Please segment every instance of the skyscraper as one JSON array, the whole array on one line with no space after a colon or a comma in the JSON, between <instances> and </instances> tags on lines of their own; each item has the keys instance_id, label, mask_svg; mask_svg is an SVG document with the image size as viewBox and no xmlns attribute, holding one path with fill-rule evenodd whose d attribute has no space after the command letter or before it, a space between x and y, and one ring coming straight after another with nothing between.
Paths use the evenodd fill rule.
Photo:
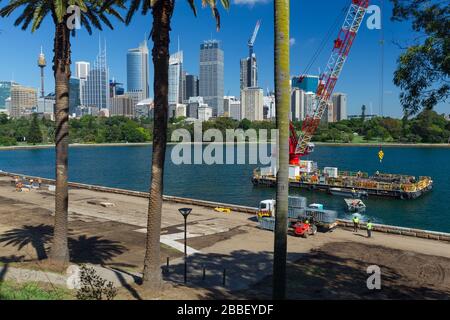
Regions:
<instances>
[{"instance_id":1,"label":"skyscraper","mask_svg":"<svg viewBox=\"0 0 450 320\"><path fill-rule=\"evenodd\" d=\"M304 108L305 112L304 116L313 116L314 112L316 108L317 104L316 94L312 92L307 92L303 95L305 96L304 101Z\"/></svg>"},{"instance_id":2,"label":"skyscraper","mask_svg":"<svg viewBox=\"0 0 450 320\"><path fill-rule=\"evenodd\" d=\"M211 40L209 41L205 41L200 47L200 68L199 91L200 96L204 97L204 102L213 109L213 116L223 115L224 80L224 53L220 46L219 40Z\"/></svg>"},{"instance_id":3,"label":"skyscraper","mask_svg":"<svg viewBox=\"0 0 450 320\"><path fill-rule=\"evenodd\" d=\"M5 108L6 106L6 101L11 95L11 88L13 85L17 85L18 84L11 81L0 81L0 109Z\"/></svg>"},{"instance_id":4,"label":"skyscraper","mask_svg":"<svg viewBox=\"0 0 450 320\"><path fill-rule=\"evenodd\" d=\"M90 64L89 62L81 61L77 61L79 62L75 62L75 77L82 80L87 80L88 75L89 75L90 68Z\"/></svg>"},{"instance_id":5,"label":"skyscraper","mask_svg":"<svg viewBox=\"0 0 450 320\"><path fill-rule=\"evenodd\" d=\"M347 95L343 93L334 93L332 97L332 103L333 113L332 111L333 117L333 122L335 122L348 119L347 118Z\"/></svg>"},{"instance_id":6,"label":"skyscraper","mask_svg":"<svg viewBox=\"0 0 450 320\"><path fill-rule=\"evenodd\" d=\"M246 88L241 91L241 115L243 119L247 119L251 121L264 121L264 116L263 104L264 96L262 88Z\"/></svg>"},{"instance_id":7,"label":"skyscraper","mask_svg":"<svg viewBox=\"0 0 450 320\"><path fill-rule=\"evenodd\" d=\"M109 84L109 71L107 66L106 47L106 43L104 48L99 47L99 53L93 67L89 72L87 79L85 88L85 92L83 95L83 105L90 107L95 107L99 109L107 109L110 107Z\"/></svg>"},{"instance_id":8,"label":"skyscraper","mask_svg":"<svg viewBox=\"0 0 450 320\"><path fill-rule=\"evenodd\" d=\"M185 89L184 100L187 101L192 97L196 97L199 96L198 84L199 81L197 76L188 74L185 77Z\"/></svg>"},{"instance_id":9,"label":"skyscraper","mask_svg":"<svg viewBox=\"0 0 450 320\"><path fill-rule=\"evenodd\" d=\"M168 100L169 104L173 104L182 103L184 95L183 90L183 77L182 79L183 71L183 53L184 52L180 51L170 56L169 63L169 74L168 78L169 86Z\"/></svg>"},{"instance_id":10,"label":"skyscraper","mask_svg":"<svg viewBox=\"0 0 450 320\"><path fill-rule=\"evenodd\" d=\"M13 117L19 117L32 112L32 109L37 107L37 93L36 89L22 86L18 85L13 85L11 88L11 93L10 116Z\"/></svg>"},{"instance_id":11,"label":"skyscraper","mask_svg":"<svg viewBox=\"0 0 450 320\"><path fill-rule=\"evenodd\" d=\"M69 83L69 115L71 115L76 114L77 108L81 105L80 94L80 86L81 80L77 78L70 78Z\"/></svg>"},{"instance_id":12,"label":"skyscraper","mask_svg":"<svg viewBox=\"0 0 450 320\"><path fill-rule=\"evenodd\" d=\"M225 96L224 99L224 115L228 117L239 121L242 120L241 113L241 102L233 96Z\"/></svg>"},{"instance_id":13,"label":"skyscraper","mask_svg":"<svg viewBox=\"0 0 450 320\"><path fill-rule=\"evenodd\" d=\"M304 120L306 115L305 104L306 100L305 91L302 90L296 87L292 88L291 101L291 120L294 121L302 121Z\"/></svg>"},{"instance_id":14,"label":"skyscraper","mask_svg":"<svg viewBox=\"0 0 450 320\"><path fill-rule=\"evenodd\" d=\"M86 97L85 99L86 91L86 84L87 80L90 70L90 64L89 62L81 61L77 61L79 62L75 62L75 78L79 79L79 87L80 91L79 95L80 99L80 105L86 105Z\"/></svg>"},{"instance_id":15,"label":"skyscraper","mask_svg":"<svg viewBox=\"0 0 450 320\"><path fill-rule=\"evenodd\" d=\"M134 117L135 112L134 108L133 101L129 96L124 95L120 95L118 96L114 96L111 100L111 111L110 115L115 116L121 116L130 117L130 118Z\"/></svg>"},{"instance_id":16,"label":"skyscraper","mask_svg":"<svg viewBox=\"0 0 450 320\"><path fill-rule=\"evenodd\" d=\"M257 68L257 62L256 55L253 53L251 57L248 57L240 60L240 86L241 90L250 87L257 87L258 85Z\"/></svg>"},{"instance_id":17,"label":"skyscraper","mask_svg":"<svg viewBox=\"0 0 450 320\"><path fill-rule=\"evenodd\" d=\"M129 49L127 55L127 92L133 93L141 95L139 100L143 100L149 98L149 51L147 46L147 42L145 39L138 48Z\"/></svg>"}]
</instances>

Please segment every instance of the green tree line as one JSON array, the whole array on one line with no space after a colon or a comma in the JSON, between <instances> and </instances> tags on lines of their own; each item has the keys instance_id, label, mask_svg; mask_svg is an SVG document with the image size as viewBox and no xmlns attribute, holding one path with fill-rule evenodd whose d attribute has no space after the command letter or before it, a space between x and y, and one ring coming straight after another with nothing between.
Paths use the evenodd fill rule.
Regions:
<instances>
[{"instance_id":1,"label":"green tree line","mask_svg":"<svg viewBox=\"0 0 450 320\"><path fill-rule=\"evenodd\" d=\"M374 142L421 143L448 143L450 138L450 122L445 117L431 110L425 110L417 116L409 120L386 117L377 117L369 120L355 119L345 120L320 126L313 140L319 142L355 143ZM89 116L84 116L79 119L70 119L69 124L69 143L83 143L87 144L104 143L133 143L150 142L153 138L153 122L151 118L131 119L120 116L116 116L108 118ZM0 146L13 146L23 143L32 145L41 143L54 144L55 123L45 118L40 119L35 116L31 118L8 119L6 115L0 113ZM268 129L268 139L272 138L269 131L276 128L275 123L270 121L250 121L246 119L239 121L223 117L201 123L203 132L212 129L217 129L226 137L226 130L245 130L254 129L258 133L260 129ZM186 129L194 137L194 124L185 122L184 118L172 119L168 126L168 135L170 138L176 129ZM293 122L294 126L298 132L301 131L302 122Z\"/></svg>"}]
</instances>

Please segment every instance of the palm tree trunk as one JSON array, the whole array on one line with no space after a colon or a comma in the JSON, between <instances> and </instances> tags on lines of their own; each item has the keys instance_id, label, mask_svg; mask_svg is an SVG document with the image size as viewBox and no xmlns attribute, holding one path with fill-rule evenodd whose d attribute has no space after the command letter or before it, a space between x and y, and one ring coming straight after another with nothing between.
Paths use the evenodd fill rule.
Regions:
<instances>
[{"instance_id":1,"label":"palm tree trunk","mask_svg":"<svg viewBox=\"0 0 450 320\"><path fill-rule=\"evenodd\" d=\"M290 74L289 65L290 61L289 10L289 0L274 0L275 27L275 72L276 110L276 116L277 128L279 132L278 151L278 161L276 207L276 219L274 249L273 278L273 298L277 300L281 299L285 299L286 283L287 230L288 195L289 191L289 117L290 99L290 87L289 80Z\"/></svg>"},{"instance_id":2,"label":"palm tree trunk","mask_svg":"<svg viewBox=\"0 0 450 320\"><path fill-rule=\"evenodd\" d=\"M55 206L55 215L54 234L50 258L56 262L64 264L69 261L68 238L68 136L69 131L68 122L69 96L69 80L71 75L70 66L71 63L70 32L66 26L65 22L57 23L55 31L53 68L55 79L56 105L55 107L56 129L55 135L56 153L56 183Z\"/></svg>"},{"instance_id":3,"label":"palm tree trunk","mask_svg":"<svg viewBox=\"0 0 450 320\"><path fill-rule=\"evenodd\" d=\"M160 239L162 206L164 166L166 149L167 135L168 109L168 76L169 60L170 24L172 15L174 8L174 0L156 2L152 9L153 21L152 39L154 43L152 52L154 68L154 114L153 147L151 174L150 199L149 198L147 237L146 250L143 275L143 284L147 287L153 289L155 293L161 289L162 281L160 262Z\"/></svg>"}]
</instances>

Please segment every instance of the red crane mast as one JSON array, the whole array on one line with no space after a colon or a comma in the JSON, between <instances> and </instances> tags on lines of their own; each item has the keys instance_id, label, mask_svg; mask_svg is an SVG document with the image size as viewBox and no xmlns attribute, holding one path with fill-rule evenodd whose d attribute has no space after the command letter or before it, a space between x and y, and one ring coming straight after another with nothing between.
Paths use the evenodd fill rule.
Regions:
<instances>
[{"instance_id":1,"label":"red crane mast","mask_svg":"<svg viewBox=\"0 0 450 320\"><path fill-rule=\"evenodd\" d=\"M310 153L314 146L311 142L313 136L317 129L326 110L338 79L345 63L369 5L369 0L352 0L343 25L336 40L334 42L332 53L324 73L321 75L316 93L315 106L313 114L307 116L303 122L302 131L298 138L294 126L290 123L290 164L294 165L298 165L301 157Z\"/></svg>"}]
</instances>

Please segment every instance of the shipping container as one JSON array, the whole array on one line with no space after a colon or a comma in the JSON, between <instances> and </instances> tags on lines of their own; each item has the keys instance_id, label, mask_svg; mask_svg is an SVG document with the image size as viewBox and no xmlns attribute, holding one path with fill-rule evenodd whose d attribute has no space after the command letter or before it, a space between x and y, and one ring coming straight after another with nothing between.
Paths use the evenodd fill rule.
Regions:
<instances>
[{"instance_id":1,"label":"shipping container","mask_svg":"<svg viewBox=\"0 0 450 320\"><path fill-rule=\"evenodd\" d=\"M266 230L274 231L275 229L275 218L267 218L267 217L259 220L260 224L260 228ZM289 222L288 220L287 225L289 228Z\"/></svg>"},{"instance_id":2,"label":"shipping container","mask_svg":"<svg viewBox=\"0 0 450 320\"><path fill-rule=\"evenodd\" d=\"M305 208L297 208L289 207L288 210L288 218L293 219L297 219L302 216L304 216L305 212Z\"/></svg>"},{"instance_id":3,"label":"shipping container","mask_svg":"<svg viewBox=\"0 0 450 320\"><path fill-rule=\"evenodd\" d=\"M338 215L336 211L330 210L319 210L306 208L308 209L304 210L303 209L303 214L300 218L306 218L310 219L313 218L316 222L328 224L332 224L336 222Z\"/></svg>"},{"instance_id":4,"label":"shipping container","mask_svg":"<svg viewBox=\"0 0 450 320\"><path fill-rule=\"evenodd\" d=\"M289 196L288 199L288 206L294 208L306 208L307 200L305 197L299 197Z\"/></svg>"}]
</instances>

